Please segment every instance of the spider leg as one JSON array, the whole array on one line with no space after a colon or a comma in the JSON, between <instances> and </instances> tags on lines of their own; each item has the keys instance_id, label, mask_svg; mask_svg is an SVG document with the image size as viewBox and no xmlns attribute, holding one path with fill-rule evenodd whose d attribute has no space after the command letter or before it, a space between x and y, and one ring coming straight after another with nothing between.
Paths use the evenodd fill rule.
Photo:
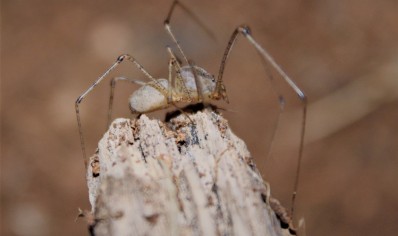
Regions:
<instances>
[{"instance_id":1,"label":"spider leg","mask_svg":"<svg viewBox=\"0 0 398 236\"><path fill-rule=\"evenodd\" d=\"M294 189L292 196L290 213L293 217L294 210L294 206L298 188L301 165L302 155L303 157L303 151L305 131L307 111L307 98L303 91L299 88L296 84L282 69L275 61L271 55L252 37L250 29L248 26L242 25L237 28L233 33L229 41L226 49L223 56L218 76L216 83L216 87L212 95L213 99L220 99L222 98L228 102L228 100L225 87L223 83L222 78L226 63L231 50L239 34L242 34L255 48L260 55L263 61L266 61L273 68L277 71L282 78L297 95L302 104L302 120L300 134L300 139L296 172L295 176ZM279 96L280 110L280 114L283 110L284 106L284 100L283 96ZM276 94L280 94L278 90Z\"/></svg>"},{"instance_id":2,"label":"spider leg","mask_svg":"<svg viewBox=\"0 0 398 236\"><path fill-rule=\"evenodd\" d=\"M191 60L189 60L189 65L191 68L194 78L197 92L198 102L202 102L204 101L203 92L203 87L201 82L197 74L197 72L194 68L194 62Z\"/></svg>"},{"instance_id":3,"label":"spider leg","mask_svg":"<svg viewBox=\"0 0 398 236\"><path fill-rule=\"evenodd\" d=\"M79 132L81 145L85 167L87 168L87 160L83 133L81 120L80 116L80 112L79 105L88 94L105 78L120 64L124 61L126 60L131 62L147 77L151 80L154 81L156 87L160 87L157 89L165 91L165 89L162 85L158 83L156 79L145 70L142 65L137 62L133 57L127 54L126 54L119 56L115 62L108 69L83 93L79 96L75 102L75 109Z\"/></svg>"},{"instance_id":4,"label":"spider leg","mask_svg":"<svg viewBox=\"0 0 398 236\"><path fill-rule=\"evenodd\" d=\"M193 100L187 87L186 86L184 81L181 75L181 66L177 58L174 53L170 47L167 47L167 49L170 55L170 59L171 65L172 66L171 68L169 63L169 85L173 88L178 87L176 88L181 89L186 96L185 98L190 102ZM176 74L176 81L171 79L173 78L171 74L172 72L172 68L173 66ZM191 66L191 68L193 72L193 68ZM170 100L173 101L175 100Z\"/></svg>"},{"instance_id":5,"label":"spider leg","mask_svg":"<svg viewBox=\"0 0 398 236\"><path fill-rule=\"evenodd\" d=\"M257 50L271 65L281 76L285 82L289 85L296 94L300 100L302 104L302 118L300 134L300 140L299 147L297 164L295 177L294 190L292 196L290 213L293 218L294 211L295 201L298 189L300 172L301 168L301 162L303 154L304 142L305 132L307 113L307 98L303 91L299 88L296 84L282 69L275 61L269 53L255 41L251 34L250 30L247 26L243 26L240 30L242 33Z\"/></svg>"},{"instance_id":6,"label":"spider leg","mask_svg":"<svg viewBox=\"0 0 398 236\"><path fill-rule=\"evenodd\" d=\"M175 7L178 6L190 16L201 28L205 30L205 31L211 38L215 39L215 37L211 30L209 30L201 20L189 9L183 4L177 0L174 0L174 1L164 22L165 28L167 32L180 52L183 57L185 61L190 67L194 76L197 90L198 99L199 101L203 101L203 93L201 83L198 78L197 74L195 71L192 61L188 60L173 32L172 31L170 23L171 18L174 12ZM169 51L171 52L170 48Z\"/></svg>"},{"instance_id":7,"label":"spider leg","mask_svg":"<svg viewBox=\"0 0 398 236\"><path fill-rule=\"evenodd\" d=\"M207 27L205 25L195 14L183 4L179 1L178 0L174 0L166 18L164 22L165 28L167 32L177 47L184 59L187 64L189 64L188 58L185 55L180 45L173 32L172 31L170 24L171 18L174 12L175 7L178 6L190 16L212 39L215 39L215 37L211 30Z\"/></svg>"},{"instance_id":8,"label":"spider leg","mask_svg":"<svg viewBox=\"0 0 398 236\"><path fill-rule=\"evenodd\" d=\"M278 87L274 82L274 78L272 74L268 65L263 57L260 57L266 73L270 81L274 94L278 97L279 109L276 119L276 121L271 132L271 137L270 135L271 140L267 149L269 151L268 152L264 160L265 164L270 158L271 157L275 141L275 137L278 129L279 129L280 121L281 116L284 111L285 103L285 99L283 95Z\"/></svg>"},{"instance_id":9,"label":"spider leg","mask_svg":"<svg viewBox=\"0 0 398 236\"><path fill-rule=\"evenodd\" d=\"M173 97L172 92L173 92L172 88L174 87L174 83L172 74L173 62L173 58L170 58L169 61L168 69L169 73L168 78L168 94L167 99L168 103L171 103L173 101Z\"/></svg>"},{"instance_id":10,"label":"spider leg","mask_svg":"<svg viewBox=\"0 0 398 236\"><path fill-rule=\"evenodd\" d=\"M113 77L110 84L110 93L108 109L107 125L107 129L109 126L111 121L113 106L114 95L114 91L116 86L117 81L125 81L137 84L141 86L147 85L146 84L146 82L138 80L131 79L126 77Z\"/></svg>"},{"instance_id":11,"label":"spider leg","mask_svg":"<svg viewBox=\"0 0 398 236\"><path fill-rule=\"evenodd\" d=\"M173 70L173 65L174 67L177 75L176 76L180 82L181 86L184 86L185 90L186 88L180 74L180 70L176 67L180 68L178 61L174 58L170 48L167 48L171 54L172 56L169 61L169 77L168 82L169 80L169 85L167 93L167 103L171 105L178 110L187 117L189 121L193 124L194 124L192 120L187 113L175 104L175 99L173 96L173 90L175 86L175 81L172 74ZM185 95L189 96L189 94L187 90Z\"/></svg>"},{"instance_id":12,"label":"spider leg","mask_svg":"<svg viewBox=\"0 0 398 236\"><path fill-rule=\"evenodd\" d=\"M175 78L174 80L172 74L173 66L176 72L176 76L178 83L177 87L178 86L183 89L184 96L185 94L189 100L192 100L189 92L185 85L180 72L181 68L180 64L178 60L175 56L170 47L167 47L169 54L170 52L169 69L169 73L168 84L169 82L168 90L168 94L167 99L168 103L175 107L178 110L187 117L189 121L193 124L195 123L192 120L185 111L179 107L175 104L175 98L173 98L172 92L176 85L175 84Z\"/></svg>"},{"instance_id":13,"label":"spider leg","mask_svg":"<svg viewBox=\"0 0 398 236\"><path fill-rule=\"evenodd\" d=\"M179 5L182 9L187 10L178 0L175 0L172 5L164 23L165 28L167 32L177 47L184 59L187 64L188 62L188 60L179 43L172 31L171 28L170 23L171 17L173 13L176 6Z\"/></svg>"}]
</instances>

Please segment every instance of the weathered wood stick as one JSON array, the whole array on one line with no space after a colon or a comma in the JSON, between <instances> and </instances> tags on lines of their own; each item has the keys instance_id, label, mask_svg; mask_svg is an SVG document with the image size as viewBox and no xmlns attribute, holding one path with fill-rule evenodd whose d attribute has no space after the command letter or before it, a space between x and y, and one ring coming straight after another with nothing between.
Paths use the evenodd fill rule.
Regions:
<instances>
[{"instance_id":1,"label":"weathered wood stick","mask_svg":"<svg viewBox=\"0 0 398 236\"><path fill-rule=\"evenodd\" d=\"M95 235L263 235L269 236L290 235L289 230L281 228L281 222L269 204L276 203L270 197L270 189L268 184L264 182L256 168L244 142L233 134L226 120L210 108L194 114L182 114L165 123L150 119L143 114L138 120L116 119L99 143L98 151L90 160L87 177L93 219L90 225L91 232Z\"/></svg>"}]
</instances>

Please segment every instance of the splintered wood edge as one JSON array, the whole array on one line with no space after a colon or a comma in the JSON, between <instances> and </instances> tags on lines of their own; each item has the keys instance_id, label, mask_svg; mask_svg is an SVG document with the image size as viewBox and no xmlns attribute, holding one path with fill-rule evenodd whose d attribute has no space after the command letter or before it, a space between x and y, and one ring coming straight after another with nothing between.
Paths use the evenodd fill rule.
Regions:
<instances>
[{"instance_id":1,"label":"splintered wood edge","mask_svg":"<svg viewBox=\"0 0 398 236\"><path fill-rule=\"evenodd\" d=\"M210 109L192 114L182 114L165 123L150 119L143 114L138 120L116 119L99 143L97 153L90 158L87 173L87 180L94 221L90 224L95 235L124 235L128 234L141 235L290 235L288 230L281 228L281 223L270 206L270 187L261 177L244 142L233 133L224 118Z\"/></svg>"}]
</instances>

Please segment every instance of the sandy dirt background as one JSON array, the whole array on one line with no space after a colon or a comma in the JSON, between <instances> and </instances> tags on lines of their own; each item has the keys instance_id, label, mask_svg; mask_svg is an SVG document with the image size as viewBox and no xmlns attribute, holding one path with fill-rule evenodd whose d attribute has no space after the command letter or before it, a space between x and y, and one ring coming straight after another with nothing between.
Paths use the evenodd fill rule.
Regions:
<instances>
[{"instance_id":1,"label":"sandy dirt background","mask_svg":"<svg viewBox=\"0 0 398 236\"><path fill-rule=\"evenodd\" d=\"M349 0L345 1L270 1L266 0L202 1L184 1L215 34L214 41L184 13L178 9L172 20L172 26L186 54L211 73L217 74L221 57L232 31L242 23L250 24L254 36L275 58L305 92L309 98L307 135L295 219L305 218L307 235L392 235L398 231L398 100L398 43L398 5L396 1ZM172 1L103 1L1 0L1 235L88 235L84 220L75 222L78 208L89 209L88 197L74 108L76 98L123 53L131 53L156 77L167 77L168 56L165 46L172 43L163 28L163 22ZM262 172L271 185L273 193L289 208L298 149L301 105L297 98L284 83L275 82L287 101L271 158L265 160L271 133L278 114L278 102L256 52L244 38L240 38L231 55L225 74L225 80L231 104L221 104L233 130L246 141ZM105 130L109 85L109 80L99 86L82 104L82 117L89 153L93 153L98 141ZM126 99L136 86L120 82L117 88L115 117L131 117ZM123 75L137 79L145 79L136 69L126 63L111 76ZM164 113L158 112L148 116L162 118Z\"/></svg>"}]
</instances>

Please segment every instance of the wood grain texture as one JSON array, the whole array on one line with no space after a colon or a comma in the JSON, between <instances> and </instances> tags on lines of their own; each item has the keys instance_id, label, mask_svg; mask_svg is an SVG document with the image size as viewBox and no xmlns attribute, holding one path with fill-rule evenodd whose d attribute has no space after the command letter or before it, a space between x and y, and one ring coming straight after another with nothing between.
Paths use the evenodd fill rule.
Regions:
<instances>
[{"instance_id":1,"label":"wood grain texture","mask_svg":"<svg viewBox=\"0 0 398 236\"><path fill-rule=\"evenodd\" d=\"M224 118L210 109L206 109L197 113L187 115L179 115L166 123L150 119L143 114L138 120L116 119L100 141L97 153L91 157L87 175L90 202L94 219L91 228L95 235L264 235L268 236L289 235L288 230L280 228L281 224L269 204L270 198L270 187L262 179L256 168L244 142L233 134Z\"/></svg>"}]
</instances>

